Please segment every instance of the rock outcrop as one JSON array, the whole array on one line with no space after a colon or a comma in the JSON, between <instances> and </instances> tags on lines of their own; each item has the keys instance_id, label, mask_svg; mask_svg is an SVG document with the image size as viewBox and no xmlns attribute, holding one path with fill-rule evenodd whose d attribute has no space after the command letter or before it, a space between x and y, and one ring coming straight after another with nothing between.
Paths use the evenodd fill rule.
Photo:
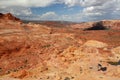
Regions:
<instances>
[{"instance_id":1,"label":"rock outcrop","mask_svg":"<svg viewBox=\"0 0 120 80\"><path fill-rule=\"evenodd\" d=\"M91 40L87 41L84 45L84 46L91 47L100 48L104 48L108 46L107 44L99 41L94 40Z\"/></svg>"},{"instance_id":2,"label":"rock outcrop","mask_svg":"<svg viewBox=\"0 0 120 80\"><path fill-rule=\"evenodd\" d=\"M71 26L73 28L81 29L86 30L107 30L112 29L116 30L120 29L120 20L102 20L104 21L92 22L88 22L76 24Z\"/></svg>"},{"instance_id":3,"label":"rock outcrop","mask_svg":"<svg viewBox=\"0 0 120 80\"><path fill-rule=\"evenodd\" d=\"M11 13L8 13L4 14L0 13L0 21L2 19L3 21L3 19L7 20L18 21L19 22L23 22L18 18L14 17Z\"/></svg>"},{"instance_id":4,"label":"rock outcrop","mask_svg":"<svg viewBox=\"0 0 120 80\"><path fill-rule=\"evenodd\" d=\"M22 21L18 18L17 18L10 13L8 13L4 14L0 13L0 30L2 30L3 29L4 31L4 28L7 32L8 29L19 29L17 31L21 30L23 28L19 26L23 25L22 24ZM11 32L10 30L8 31ZM5 29L5 28L6 28L7 29Z\"/></svg>"}]
</instances>

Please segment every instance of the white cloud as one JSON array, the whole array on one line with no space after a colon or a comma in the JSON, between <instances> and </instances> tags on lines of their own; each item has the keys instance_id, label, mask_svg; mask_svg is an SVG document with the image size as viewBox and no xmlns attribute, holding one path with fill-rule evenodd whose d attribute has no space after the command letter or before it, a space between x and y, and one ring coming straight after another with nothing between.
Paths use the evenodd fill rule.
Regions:
<instances>
[{"instance_id":1,"label":"white cloud","mask_svg":"<svg viewBox=\"0 0 120 80\"><path fill-rule=\"evenodd\" d=\"M111 19L120 19L120 17L118 16L120 16L119 12L120 14L120 11L115 9L119 9L120 5L119 4L120 0L98 0L100 1L96 0L90 0L92 1L88 0L86 0L81 4L86 7L84 8L82 14L84 14L84 17L82 18L89 18L86 20L91 20L95 21L96 20Z\"/></svg>"},{"instance_id":2,"label":"white cloud","mask_svg":"<svg viewBox=\"0 0 120 80\"><path fill-rule=\"evenodd\" d=\"M22 7L1 7L0 10L1 13L6 13L10 12L15 15L19 16L20 15L25 15L25 16L33 14L32 13L32 12L30 8Z\"/></svg>"},{"instance_id":3,"label":"white cloud","mask_svg":"<svg viewBox=\"0 0 120 80\"><path fill-rule=\"evenodd\" d=\"M52 20L65 21L77 21L81 19L81 16L79 14L73 15L58 15L57 13L50 11L51 12L47 12L43 14L38 16L37 19L38 20ZM38 19L38 17L39 17L39 18Z\"/></svg>"},{"instance_id":4,"label":"white cloud","mask_svg":"<svg viewBox=\"0 0 120 80\"><path fill-rule=\"evenodd\" d=\"M8 7L15 6L30 7L44 7L52 4L56 1L54 0L1 0L0 2L0 6L4 6Z\"/></svg>"},{"instance_id":5,"label":"white cloud","mask_svg":"<svg viewBox=\"0 0 120 80\"><path fill-rule=\"evenodd\" d=\"M42 20L57 20L58 19L58 15L54 12L47 12L43 14L40 16L41 21Z\"/></svg>"},{"instance_id":6,"label":"white cloud","mask_svg":"<svg viewBox=\"0 0 120 80\"><path fill-rule=\"evenodd\" d=\"M30 20L47 20L60 21L76 21L80 20L81 16L80 18L79 14L75 16L73 15L58 15L57 13L50 11L51 12L47 12L41 15L34 15L34 14L27 16L21 16L21 19ZM25 18L24 19L24 17L25 17Z\"/></svg>"},{"instance_id":7,"label":"white cloud","mask_svg":"<svg viewBox=\"0 0 120 80\"><path fill-rule=\"evenodd\" d=\"M82 0L58 0L61 2L69 6L70 7L80 4L80 1Z\"/></svg>"},{"instance_id":8,"label":"white cloud","mask_svg":"<svg viewBox=\"0 0 120 80\"><path fill-rule=\"evenodd\" d=\"M32 18L30 19L35 19L39 20L37 19L48 20L60 20L77 21L89 21L93 20L91 21L106 19L120 19L120 0L0 0L0 12L6 13L4 12L10 12L22 18L24 17L24 18L28 19ZM59 15L54 12L47 12L41 15L34 15L31 10L30 7L45 7L53 4L57 4L55 3L60 4L64 4L71 8L76 5L78 5L84 8L83 9L83 10L78 13L70 15Z\"/></svg>"},{"instance_id":9,"label":"white cloud","mask_svg":"<svg viewBox=\"0 0 120 80\"><path fill-rule=\"evenodd\" d=\"M83 0L0 0L0 6L4 6L8 7L15 6L30 7L44 7L48 6L52 4L59 3L63 3L69 6L73 6L77 4L81 4L79 3Z\"/></svg>"},{"instance_id":10,"label":"white cloud","mask_svg":"<svg viewBox=\"0 0 120 80\"><path fill-rule=\"evenodd\" d=\"M111 1L109 0L80 0L80 5L84 7L96 6L100 5L98 6L101 6L105 3Z\"/></svg>"}]
</instances>

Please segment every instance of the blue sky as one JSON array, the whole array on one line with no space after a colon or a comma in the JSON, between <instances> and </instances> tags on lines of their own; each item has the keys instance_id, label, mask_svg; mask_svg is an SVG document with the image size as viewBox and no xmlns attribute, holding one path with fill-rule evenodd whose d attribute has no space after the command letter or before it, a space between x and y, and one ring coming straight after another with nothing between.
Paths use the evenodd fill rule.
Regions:
<instances>
[{"instance_id":1,"label":"blue sky","mask_svg":"<svg viewBox=\"0 0 120 80\"><path fill-rule=\"evenodd\" d=\"M6 13L10 12L11 13L17 17L21 18L19 19L30 20L49 20L70 21L76 22L91 21L105 20L112 19L120 19L120 0L0 0L0 12L2 13Z\"/></svg>"},{"instance_id":2,"label":"blue sky","mask_svg":"<svg viewBox=\"0 0 120 80\"><path fill-rule=\"evenodd\" d=\"M67 5L61 4L55 4L53 5L52 5L45 7L31 8L31 9L34 15L35 14L40 15L46 13L46 12L50 12L51 11L56 13L60 15L70 15L75 14L80 12L81 9L82 11L82 7L77 5L78 6L68 7Z\"/></svg>"}]
</instances>

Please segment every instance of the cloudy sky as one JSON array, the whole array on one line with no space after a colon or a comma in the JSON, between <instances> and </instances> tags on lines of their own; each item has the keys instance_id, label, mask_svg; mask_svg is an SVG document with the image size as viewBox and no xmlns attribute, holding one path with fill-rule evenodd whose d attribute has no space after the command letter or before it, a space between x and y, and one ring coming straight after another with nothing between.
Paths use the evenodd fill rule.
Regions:
<instances>
[{"instance_id":1,"label":"cloudy sky","mask_svg":"<svg viewBox=\"0 0 120 80\"><path fill-rule=\"evenodd\" d=\"M9 12L22 19L27 20L56 20L73 21L81 22L86 21L94 21L98 20L113 19L120 19L120 0L0 0L0 13L5 13Z\"/></svg>"}]
</instances>

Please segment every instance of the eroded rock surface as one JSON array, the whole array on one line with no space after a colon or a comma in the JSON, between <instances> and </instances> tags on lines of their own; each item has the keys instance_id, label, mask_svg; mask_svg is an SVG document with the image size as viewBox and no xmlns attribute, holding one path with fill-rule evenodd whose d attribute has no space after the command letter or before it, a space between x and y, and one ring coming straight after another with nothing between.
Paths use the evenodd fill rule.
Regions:
<instances>
[{"instance_id":1,"label":"eroded rock surface","mask_svg":"<svg viewBox=\"0 0 120 80\"><path fill-rule=\"evenodd\" d=\"M120 48L120 32L119 30L97 31L88 31L78 30L71 28L63 28L49 27L45 25L35 24L33 23L25 24L14 18L10 13L9 15L13 17L7 18L5 14L0 14L0 76L0 80L120 80L120 64L119 66L120 56L119 52Z\"/></svg>"}]
</instances>

